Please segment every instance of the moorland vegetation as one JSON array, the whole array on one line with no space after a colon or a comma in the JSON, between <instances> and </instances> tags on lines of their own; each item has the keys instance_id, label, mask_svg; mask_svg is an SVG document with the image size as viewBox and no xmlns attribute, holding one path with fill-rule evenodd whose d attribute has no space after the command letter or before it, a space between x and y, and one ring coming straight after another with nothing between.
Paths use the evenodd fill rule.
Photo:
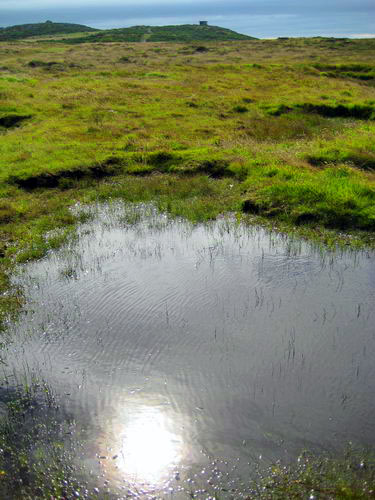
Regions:
<instances>
[{"instance_id":1,"label":"moorland vegetation","mask_svg":"<svg viewBox=\"0 0 375 500\"><path fill-rule=\"evenodd\" d=\"M79 33L97 31L93 28L82 25L69 23L55 23L51 21L47 21L43 23L39 23L18 25L2 28L0 28L0 42L9 41L20 40L33 37L37 37L49 35L64 34Z\"/></svg>"},{"instance_id":2,"label":"moorland vegetation","mask_svg":"<svg viewBox=\"0 0 375 500\"><path fill-rule=\"evenodd\" d=\"M42 41L57 41L70 44L85 43L112 42L176 42L209 41L248 40L256 38L238 33L232 30L216 26L204 25L181 25L159 26L135 26L126 28L102 30L96 29L82 25L67 23L56 23L48 21L44 23L18 25L4 28L0 28L0 41L11 41L32 38ZM54 35L58 35L58 37L54 39ZM75 33L77 36L70 36ZM64 34L69 36L64 38Z\"/></svg>"},{"instance_id":3,"label":"moorland vegetation","mask_svg":"<svg viewBox=\"0 0 375 500\"><path fill-rule=\"evenodd\" d=\"M88 202L119 197L129 201L154 200L161 209L199 221L215 217L221 212L230 211L255 217L274 227L291 231L335 245L373 245L375 225L375 67L373 63L375 40L337 40L317 38L309 39L192 43L100 43L71 45L46 41L38 42L3 43L0 48L0 222L1 290L8 290L8 270L16 263L42 256L52 246L59 244L77 221L68 208L77 200ZM9 311L12 294L1 295L2 311ZM45 233L60 227L58 236L46 239Z\"/></svg>"},{"instance_id":4,"label":"moorland vegetation","mask_svg":"<svg viewBox=\"0 0 375 500\"><path fill-rule=\"evenodd\" d=\"M11 287L9 277L16 264L43 256L48 250L61 245L72 232L80 216L68 209L78 201L86 203L119 198L129 202L152 201L161 209L197 221L203 221L229 211L283 231L294 232L332 245L373 246L375 230L375 65L373 59L375 40L302 39L167 43L153 42L153 33L142 33L140 44L96 38L94 43L67 43L56 41L1 43L0 51L0 319L3 323L11 319L22 303L22 294ZM335 498L366 498L361 482L359 489L355 478L355 489L346 482ZM293 485L298 491L293 498L306 498L306 487L293 478Z\"/></svg>"},{"instance_id":5,"label":"moorland vegetation","mask_svg":"<svg viewBox=\"0 0 375 500\"><path fill-rule=\"evenodd\" d=\"M119 42L170 42L221 41L248 40L255 39L254 37L244 35L228 29L216 26L202 25L172 25L170 26L137 26L126 28L106 30L93 34L86 34L82 37L63 39L62 41L73 44L80 43Z\"/></svg>"}]
</instances>

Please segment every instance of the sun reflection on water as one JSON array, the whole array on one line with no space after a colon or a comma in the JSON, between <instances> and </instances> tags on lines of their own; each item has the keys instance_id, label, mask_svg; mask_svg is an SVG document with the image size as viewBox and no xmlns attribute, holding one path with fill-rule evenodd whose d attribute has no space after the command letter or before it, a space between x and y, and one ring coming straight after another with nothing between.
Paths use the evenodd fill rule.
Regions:
<instances>
[{"instance_id":1,"label":"sun reflection on water","mask_svg":"<svg viewBox=\"0 0 375 500\"><path fill-rule=\"evenodd\" d=\"M116 442L114 448L119 451L116 460L117 475L120 474L125 480L144 484L157 485L167 480L173 469L180 461L182 457L182 438L171 430L172 423L165 413L156 407L142 406L129 415L124 412L123 419L119 419L116 425Z\"/></svg>"}]
</instances>

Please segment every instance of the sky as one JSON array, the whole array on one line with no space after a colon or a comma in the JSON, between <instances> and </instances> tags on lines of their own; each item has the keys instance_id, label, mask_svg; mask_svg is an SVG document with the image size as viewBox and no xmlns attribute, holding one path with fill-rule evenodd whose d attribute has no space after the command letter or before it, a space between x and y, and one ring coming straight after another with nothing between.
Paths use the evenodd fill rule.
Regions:
<instances>
[{"instance_id":1,"label":"sky","mask_svg":"<svg viewBox=\"0 0 375 500\"><path fill-rule=\"evenodd\" d=\"M51 20L55 22L71 22L103 29L126 27L138 25L196 24L201 20L207 20L210 24L220 26L260 38L272 38L280 36L325 36L348 37L375 37L375 0L219 0L4 0L0 0L0 27Z\"/></svg>"}]
</instances>

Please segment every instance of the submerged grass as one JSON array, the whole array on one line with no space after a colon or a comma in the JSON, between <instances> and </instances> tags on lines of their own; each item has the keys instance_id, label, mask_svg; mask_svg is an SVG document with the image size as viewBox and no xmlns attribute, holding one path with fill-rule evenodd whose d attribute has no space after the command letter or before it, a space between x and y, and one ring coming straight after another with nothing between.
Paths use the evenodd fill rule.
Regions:
<instances>
[{"instance_id":1,"label":"submerged grass","mask_svg":"<svg viewBox=\"0 0 375 500\"><path fill-rule=\"evenodd\" d=\"M278 464L273 465L265 474L263 471L263 478L255 483L254 489L249 498L258 498L263 500L294 499L305 499L318 500L339 499L343 500L356 499L369 499L375 497L375 464L373 455L363 451L350 449L340 458L329 456L317 457L307 453L302 454L296 463L289 466Z\"/></svg>"},{"instance_id":2,"label":"submerged grass","mask_svg":"<svg viewBox=\"0 0 375 500\"><path fill-rule=\"evenodd\" d=\"M19 385L12 385L6 377L2 382L0 398L0 497L5 499L24 500L34 500L38 498L43 500L99 497L107 500L114 499L114 496L98 489L95 485L95 479L88 484L89 473L79 462L77 455L78 446L75 421L68 416L60 414L58 403L51 388L41 380L34 378L30 381Z\"/></svg>"}]
</instances>

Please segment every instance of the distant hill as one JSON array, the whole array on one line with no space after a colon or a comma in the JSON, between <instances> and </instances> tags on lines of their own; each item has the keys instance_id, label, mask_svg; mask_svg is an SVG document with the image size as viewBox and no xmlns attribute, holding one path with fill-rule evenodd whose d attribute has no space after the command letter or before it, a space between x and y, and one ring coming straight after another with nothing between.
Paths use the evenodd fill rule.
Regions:
<instances>
[{"instance_id":1,"label":"distant hill","mask_svg":"<svg viewBox=\"0 0 375 500\"><path fill-rule=\"evenodd\" d=\"M215 26L185 25L173 25L171 26L137 26L126 28L107 30L103 30L94 34L76 38L63 40L68 43L120 42L168 42L219 41L242 40L256 39L253 37L237 33L234 31L224 28Z\"/></svg>"},{"instance_id":2,"label":"distant hill","mask_svg":"<svg viewBox=\"0 0 375 500\"><path fill-rule=\"evenodd\" d=\"M67 23L56 23L49 21L44 23L28 24L12 26L0 29L0 41L7 41L18 40L37 36L61 34L68 34L82 32L99 31L97 30L83 25Z\"/></svg>"}]
</instances>

